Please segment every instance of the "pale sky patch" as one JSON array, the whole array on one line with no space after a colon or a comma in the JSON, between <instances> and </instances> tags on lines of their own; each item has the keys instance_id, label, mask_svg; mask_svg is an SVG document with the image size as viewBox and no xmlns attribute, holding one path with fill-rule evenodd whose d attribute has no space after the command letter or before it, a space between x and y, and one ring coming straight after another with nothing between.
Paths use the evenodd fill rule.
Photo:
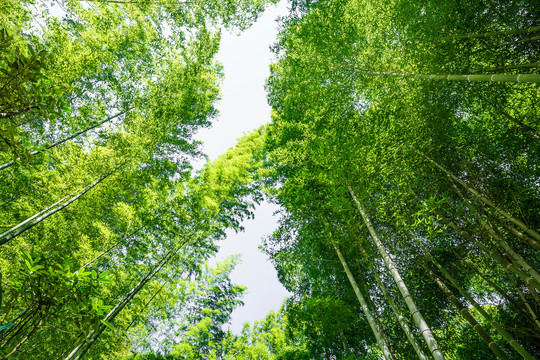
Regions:
<instances>
[{"instance_id":1,"label":"pale sky patch","mask_svg":"<svg viewBox=\"0 0 540 360\"><path fill-rule=\"evenodd\" d=\"M224 31L217 59L224 67L225 78L222 87L222 100L217 104L220 114L211 128L199 130L195 138L204 142L203 150L209 157L210 161L214 160L236 144L237 139L270 121L270 108L267 102L264 87L266 79L269 75L269 66L274 58L269 48L276 40L278 23L274 20L279 16L286 15L288 11L286 2L282 1L279 5L270 7L251 28L238 35ZM277 227L277 217L271 215L277 210L276 206L265 203L256 209L255 219L242 223L246 231L235 235L233 231L227 231L227 239L220 243L220 251L212 262L219 261L233 254L241 254L242 261L231 274L231 279L235 284L247 286L248 293L244 298L245 306L237 309L232 314L231 329L238 334L245 322L263 319L269 311L278 311L288 293L278 281L276 271L268 259L258 248L263 237L272 233ZM195 164L195 168L200 168L202 164Z\"/></svg>"}]
</instances>

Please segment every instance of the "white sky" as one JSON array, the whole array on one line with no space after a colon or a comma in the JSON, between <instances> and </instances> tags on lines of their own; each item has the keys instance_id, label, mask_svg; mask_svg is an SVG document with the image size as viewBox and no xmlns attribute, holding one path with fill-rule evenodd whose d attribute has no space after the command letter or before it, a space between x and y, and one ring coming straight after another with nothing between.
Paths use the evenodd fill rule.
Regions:
<instances>
[{"instance_id":1,"label":"white sky","mask_svg":"<svg viewBox=\"0 0 540 360\"><path fill-rule=\"evenodd\" d=\"M222 85L222 100L216 105L221 113L211 129L201 129L195 138L204 142L204 151L212 161L235 145L238 138L270 121L270 108L267 103L264 88L265 81L269 74L269 65L273 59L269 48L275 41L277 33L276 17L288 14L286 1L281 1L279 5L268 8L255 24L239 36L223 31L220 49L217 58L224 66L225 79ZM220 250L215 260L219 261L233 254L241 254L242 261L231 274L232 283L249 287L243 300L246 305L232 312L231 329L236 333L240 332L245 322L263 319L269 311L277 311L288 293L278 281L275 269L258 247L263 236L271 234L277 226L277 218L272 216L277 207L263 203L256 211L254 220L244 222L245 232L236 235L233 231L227 232L227 239L220 243Z\"/></svg>"}]
</instances>

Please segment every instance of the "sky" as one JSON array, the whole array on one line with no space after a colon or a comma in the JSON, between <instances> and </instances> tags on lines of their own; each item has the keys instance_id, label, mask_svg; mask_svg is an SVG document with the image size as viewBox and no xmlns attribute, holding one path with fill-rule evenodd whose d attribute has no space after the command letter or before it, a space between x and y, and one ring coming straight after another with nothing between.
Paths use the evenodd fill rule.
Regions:
<instances>
[{"instance_id":1,"label":"sky","mask_svg":"<svg viewBox=\"0 0 540 360\"><path fill-rule=\"evenodd\" d=\"M277 17L287 14L287 4L283 0L276 6L269 7L252 27L239 35L223 31L217 60L223 64L225 77L222 86L222 99L217 105L220 114L211 128L200 130L195 138L204 142L204 150L211 162L236 144L238 138L270 121L270 108L267 102L264 86L273 57L269 48L275 41L277 34ZM220 243L220 250L212 262L222 260L233 254L241 254L242 261L230 275L234 284L247 286L247 294L243 299L245 305L235 310L232 314L230 329L236 333L240 332L244 323L263 319L269 311L278 311L288 293L277 279L276 271L268 259L258 248L263 237L270 234L276 229L278 217L272 215L278 208L274 205L263 203L255 210L255 219L243 222L245 231L238 234L228 230L226 239Z\"/></svg>"}]
</instances>

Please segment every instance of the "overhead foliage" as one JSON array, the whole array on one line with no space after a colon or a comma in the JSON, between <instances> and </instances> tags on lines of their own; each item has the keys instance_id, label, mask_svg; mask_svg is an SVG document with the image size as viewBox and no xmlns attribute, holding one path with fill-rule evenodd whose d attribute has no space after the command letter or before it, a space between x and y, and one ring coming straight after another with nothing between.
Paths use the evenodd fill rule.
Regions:
<instances>
[{"instance_id":1,"label":"overhead foliage","mask_svg":"<svg viewBox=\"0 0 540 360\"><path fill-rule=\"evenodd\" d=\"M321 344L324 358L347 356L385 358L469 358L533 359L540 355L535 339L540 334L538 273L539 225L538 148L538 83L524 83L538 77L538 9L535 2L423 2L350 0L296 3L296 11L283 21L279 38L274 47L277 59L267 83L268 98L273 110L266 143L267 163L263 173L275 201L283 207L280 228L266 240L265 249L276 266L282 283L293 293L294 310L325 299L344 302L360 317L365 329L346 336L351 321L338 321L345 344L323 343L315 325L299 327L314 343ZM465 323L473 333L465 334Z\"/></svg>"},{"instance_id":2,"label":"overhead foliage","mask_svg":"<svg viewBox=\"0 0 540 360\"><path fill-rule=\"evenodd\" d=\"M193 175L190 160L202 154L192 135L215 118L222 68L213 59L219 48L219 26L239 31L253 23L270 0L223 1L42 1L6 0L0 8L0 358L37 359L339 359L539 359L540 261L540 194L539 9L536 1L461 1L447 2L391 0L292 1L290 14L282 19L266 89L272 110L271 124L241 138L237 145ZM279 228L264 240L263 248L276 267L280 281L292 294L281 311L234 334L224 329L246 289L229 281L235 257L210 269L207 264L227 229L242 230L242 223L265 196L281 206Z\"/></svg>"}]
</instances>

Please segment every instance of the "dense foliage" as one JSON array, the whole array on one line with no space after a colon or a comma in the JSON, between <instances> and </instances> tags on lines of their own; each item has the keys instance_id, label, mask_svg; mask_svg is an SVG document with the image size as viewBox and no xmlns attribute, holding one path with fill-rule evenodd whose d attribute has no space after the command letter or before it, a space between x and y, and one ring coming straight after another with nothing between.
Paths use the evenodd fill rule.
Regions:
<instances>
[{"instance_id":1,"label":"dense foliage","mask_svg":"<svg viewBox=\"0 0 540 360\"><path fill-rule=\"evenodd\" d=\"M283 207L280 228L266 240L265 248L275 264L283 283L293 294L288 311L304 313L296 324L310 340L317 357L326 358L470 358L533 359L539 357L539 290L539 180L538 83L530 80L538 69L538 4L534 2L487 2L373 1L353 0L297 3L296 11L285 20L275 49L277 59L267 86L272 111L272 123L268 128L266 177L275 201ZM361 322L341 321L338 311L314 332L323 316L308 320L320 301L342 302L340 309L354 309Z\"/></svg>"},{"instance_id":2,"label":"dense foliage","mask_svg":"<svg viewBox=\"0 0 540 360\"><path fill-rule=\"evenodd\" d=\"M330 359L540 359L540 233L540 123L539 2L532 0L503 1L351 0L291 1L290 14L281 20L267 90L273 117L268 125L240 139L237 146L193 175L190 160L202 154L192 135L215 118L222 68L213 59L219 47L219 27L247 29L271 0L46 1L6 0L0 4L0 353L2 359ZM245 327L239 335L225 329L233 310L240 305L245 288L229 281L236 257L211 267L207 263L227 229L242 230L242 220L253 216L254 206L265 197L281 206L279 227L262 245L276 267L281 282L292 294L280 312Z\"/></svg>"}]
</instances>

